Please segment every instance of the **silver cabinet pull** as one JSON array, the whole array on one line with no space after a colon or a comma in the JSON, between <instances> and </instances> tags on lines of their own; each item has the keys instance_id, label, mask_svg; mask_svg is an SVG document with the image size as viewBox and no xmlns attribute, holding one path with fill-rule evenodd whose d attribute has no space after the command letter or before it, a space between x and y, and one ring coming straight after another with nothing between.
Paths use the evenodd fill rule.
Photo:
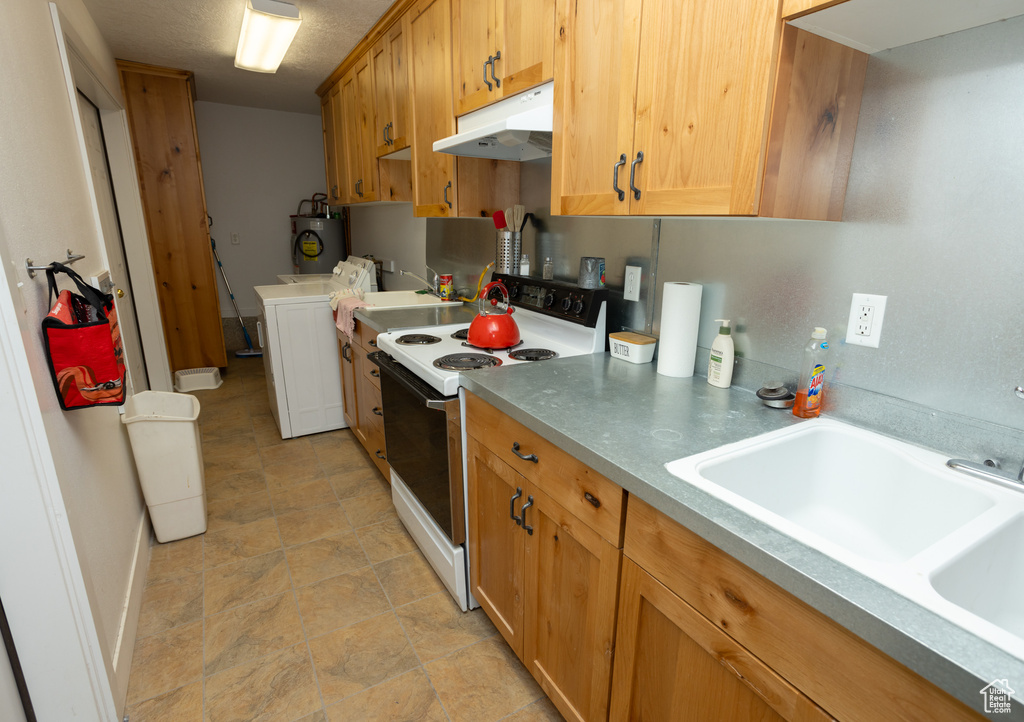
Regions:
<instances>
[{"instance_id":1,"label":"silver cabinet pull","mask_svg":"<svg viewBox=\"0 0 1024 722\"><path fill-rule=\"evenodd\" d=\"M523 504L521 509L522 521L522 527L529 535L533 535L533 527L526 523L526 510L533 505L534 502L532 494L527 498L527 502Z\"/></svg>"},{"instance_id":2,"label":"silver cabinet pull","mask_svg":"<svg viewBox=\"0 0 1024 722\"><path fill-rule=\"evenodd\" d=\"M626 193L618 187L617 182L619 169L627 163L627 156L623 153L613 167L613 188L617 195L619 201L623 201Z\"/></svg>"},{"instance_id":3,"label":"silver cabinet pull","mask_svg":"<svg viewBox=\"0 0 1024 722\"><path fill-rule=\"evenodd\" d=\"M483 66L483 77L484 81L487 86L489 91L493 90L493 86L491 82L488 77L487 69L490 64L492 67L492 75L493 73L493 56L489 56L487 60Z\"/></svg>"},{"instance_id":4,"label":"silver cabinet pull","mask_svg":"<svg viewBox=\"0 0 1024 722\"><path fill-rule=\"evenodd\" d=\"M386 460L386 456L382 453L381 449L377 449L375 453L376 457L382 460Z\"/></svg>"},{"instance_id":5,"label":"silver cabinet pull","mask_svg":"<svg viewBox=\"0 0 1024 722\"><path fill-rule=\"evenodd\" d=\"M384 125L382 129L382 135L385 146L386 145L388 144L387 135L387 125Z\"/></svg>"},{"instance_id":6,"label":"silver cabinet pull","mask_svg":"<svg viewBox=\"0 0 1024 722\"><path fill-rule=\"evenodd\" d=\"M449 188L452 188L452 183L450 180L444 188L444 202L448 205L449 209L453 208L452 202L448 196L448 192Z\"/></svg>"},{"instance_id":7,"label":"silver cabinet pull","mask_svg":"<svg viewBox=\"0 0 1024 722\"><path fill-rule=\"evenodd\" d=\"M372 409L372 413L379 416L383 417L383 413L381 407L373 407Z\"/></svg>"},{"instance_id":8,"label":"silver cabinet pull","mask_svg":"<svg viewBox=\"0 0 1024 722\"><path fill-rule=\"evenodd\" d=\"M515 493L510 500L510 517L518 526L522 526L522 517L514 514L514 504L515 500L521 498L522 494L522 489L518 486Z\"/></svg>"},{"instance_id":9,"label":"silver cabinet pull","mask_svg":"<svg viewBox=\"0 0 1024 722\"><path fill-rule=\"evenodd\" d=\"M350 344L346 342L342 345L341 353L342 359L349 363L353 362L350 354L351 348Z\"/></svg>"},{"instance_id":10,"label":"silver cabinet pull","mask_svg":"<svg viewBox=\"0 0 1024 722\"><path fill-rule=\"evenodd\" d=\"M334 199L338 199L338 185L336 184L331 187L332 196Z\"/></svg>"},{"instance_id":11,"label":"silver cabinet pull","mask_svg":"<svg viewBox=\"0 0 1024 722\"><path fill-rule=\"evenodd\" d=\"M369 345L375 348L377 347L377 344L375 339L372 339L368 341Z\"/></svg>"},{"instance_id":12,"label":"silver cabinet pull","mask_svg":"<svg viewBox=\"0 0 1024 722\"><path fill-rule=\"evenodd\" d=\"M514 442L512 446L512 452L519 458L523 460L530 461L534 463L539 463L538 457L534 454L525 455L520 452L520 446L519 442Z\"/></svg>"},{"instance_id":13,"label":"silver cabinet pull","mask_svg":"<svg viewBox=\"0 0 1024 722\"><path fill-rule=\"evenodd\" d=\"M639 151L636 157L631 164L630 181L630 189L633 191L635 199L639 200L641 196L641 191L635 184L635 174L636 166L643 161L644 155L642 151Z\"/></svg>"},{"instance_id":14,"label":"silver cabinet pull","mask_svg":"<svg viewBox=\"0 0 1024 722\"><path fill-rule=\"evenodd\" d=\"M501 81L496 77L495 68L495 62L501 58L501 54L500 49L493 57L490 64L491 66L491 76L493 80L496 87L501 88Z\"/></svg>"},{"instance_id":15,"label":"silver cabinet pull","mask_svg":"<svg viewBox=\"0 0 1024 722\"><path fill-rule=\"evenodd\" d=\"M380 373L378 369L372 369L370 373L371 376L375 378L379 378L380 377Z\"/></svg>"}]
</instances>

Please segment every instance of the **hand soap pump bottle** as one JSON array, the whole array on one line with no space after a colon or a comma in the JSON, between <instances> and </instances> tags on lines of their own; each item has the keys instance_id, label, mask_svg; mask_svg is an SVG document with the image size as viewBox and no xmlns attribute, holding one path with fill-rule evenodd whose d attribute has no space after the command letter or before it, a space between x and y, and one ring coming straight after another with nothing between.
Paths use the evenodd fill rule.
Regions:
<instances>
[{"instance_id":1,"label":"hand soap pump bottle","mask_svg":"<svg viewBox=\"0 0 1024 722\"><path fill-rule=\"evenodd\" d=\"M716 319L721 325L718 335L712 343L709 361L707 379L708 383L719 388L730 388L734 363L734 342L731 335L730 320Z\"/></svg>"},{"instance_id":2,"label":"hand soap pump bottle","mask_svg":"<svg viewBox=\"0 0 1024 722\"><path fill-rule=\"evenodd\" d=\"M793 410L794 415L803 418L816 418L820 413L824 387L825 359L829 345L826 340L827 330L821 327L815 327L811 338L805 347L798 385Z\"/></svg>"}]
</instances>

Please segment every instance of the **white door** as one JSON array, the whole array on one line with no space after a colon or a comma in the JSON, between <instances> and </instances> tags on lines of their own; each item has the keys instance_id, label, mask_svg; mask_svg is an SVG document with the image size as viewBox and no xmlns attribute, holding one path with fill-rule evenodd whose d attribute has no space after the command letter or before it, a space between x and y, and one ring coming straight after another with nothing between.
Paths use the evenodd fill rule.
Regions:
<instances>
[{"instance_id":1,"label":"white door","mask_svg":"<svg viewBox=\"0 0 1024 722\"><path fill-rule=\"evenodd\" d=\"M115 303L128 376L127 394L150 388L146 373L143 352L117 212L98 108L79 90L78 101L82 128L85 140L103 240L109 265Z\"/></svg>"}]
</instances>

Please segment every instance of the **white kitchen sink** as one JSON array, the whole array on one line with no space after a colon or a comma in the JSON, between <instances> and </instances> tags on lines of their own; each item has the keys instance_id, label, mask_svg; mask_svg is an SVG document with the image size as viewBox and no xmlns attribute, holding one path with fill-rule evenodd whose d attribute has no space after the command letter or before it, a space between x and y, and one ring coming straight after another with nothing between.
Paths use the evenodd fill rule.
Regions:
<instances>
[{"instance_id":1,"label":"white kitchen sink","mask_svg":"<svg viewBox=\"0 0 1024 722\"><path fill-rule=\"evenodd\" d=\"M668 472L785 534L866 575L1024 660L1024 494L946 468L947 456L830 419L816 419L665 464Z\"/></svg>"},{"instance_id":2,"label":"white kitchen sink","mask_svg":"<svg viewBox=\"0 0 1024 722\"><path fill-rule=\"evenodd\" d=\"M461 301L443 301L439 297L428 294L421 294L414 291L379 291L381 292L366 292L364 300L374 308L381 309L409 307L431 305L460 305Z\"/></svg>"}]
</instances>

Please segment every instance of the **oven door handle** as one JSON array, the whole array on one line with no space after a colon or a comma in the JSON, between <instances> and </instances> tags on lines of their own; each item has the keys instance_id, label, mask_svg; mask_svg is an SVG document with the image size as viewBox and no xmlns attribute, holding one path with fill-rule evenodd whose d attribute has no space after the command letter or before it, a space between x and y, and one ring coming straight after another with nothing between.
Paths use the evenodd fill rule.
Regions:
<instances>
[{"instance_id":1,"label":"oven door handle","mask_svg":"<svg viewBox=\"0 0 1024 722\"><path fill-rule=\"evenodd\" d=\"M389 357L382 351L376 351L367 355L367 359L378 367L387 378L396 382L428 408L434 410L447 411L446 404L457 401L457 397L450 398L442 396L398 363Z\"/></svg>"},{"instance_id":2,"label":"oven door handle","mask_svg":"<svg viewBox=\"0 0 1024 722\"><path fill-rule=\"evenodd\" d=\"M446 407L447 400L437 399L425 399L425 405L428 409L445 411Z\"/></svg>"}]
</instances>

